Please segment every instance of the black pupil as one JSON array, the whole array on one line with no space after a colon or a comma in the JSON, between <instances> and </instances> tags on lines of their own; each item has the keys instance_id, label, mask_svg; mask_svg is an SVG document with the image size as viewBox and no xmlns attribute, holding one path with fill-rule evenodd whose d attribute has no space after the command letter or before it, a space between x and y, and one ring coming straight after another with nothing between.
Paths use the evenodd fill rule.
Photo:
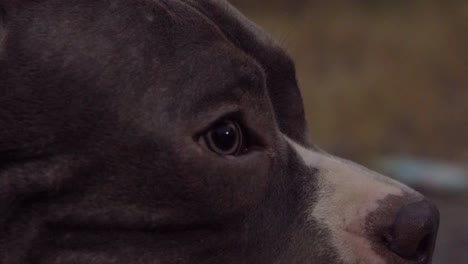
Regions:
<instances>
[{"instance_id":1,"label":"black pupil","mask_svg":"<svg viewBox=\"0 0 468 264\"><path fill-rule=\"evenodd\" d=\"M238 136L239 136L236 128L233 124L227 123L225 123L220 125L213 130L211 135L212 139L213 142L218 149L225 152L233 151L235 150L232 149L237 147L238 140Z\"/></svg>"}]
</instances>

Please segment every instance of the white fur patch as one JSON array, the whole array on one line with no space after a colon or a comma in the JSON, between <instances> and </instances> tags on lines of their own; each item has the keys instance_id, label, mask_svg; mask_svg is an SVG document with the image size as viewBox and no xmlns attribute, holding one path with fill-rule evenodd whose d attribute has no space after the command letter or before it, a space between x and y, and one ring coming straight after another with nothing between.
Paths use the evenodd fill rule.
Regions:
<instances>
[{"instance_id":1,"label":"white fur patch","mask_svg":"<svg viewBox=\"0 0 468 264\"><path fill-rule=\"evenodd\" d=\"M361 166L325 153L321 153L307 149L285 136L287 141L302 158L305 164L320 169L314 177L318 177L317 200L310 208L309 217L329 229L331 233L332 244L336 246L340 256L345 263L385 263L384 259L373 251L365 229L365 220L367 216L378 208L378 201L389 195L401 196L404 192L409 193L415 193L411 189L391 179L369 170Z\"/></svg>"}]
</instances>

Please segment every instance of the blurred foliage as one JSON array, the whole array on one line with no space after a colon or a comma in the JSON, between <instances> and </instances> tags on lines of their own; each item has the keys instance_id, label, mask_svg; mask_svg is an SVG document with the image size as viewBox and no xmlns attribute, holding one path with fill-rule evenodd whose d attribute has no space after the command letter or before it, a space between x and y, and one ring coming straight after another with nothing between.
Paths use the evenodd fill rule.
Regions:
<instances>
[{"instance_id":1,"label":"blurred foliage","mask_svg":"<svg viewBox=\"0 0 468 264\"><path fill-rule=\"evenodd\" d=\"M391 154L410 155L421 157L468 162L468 1L409 1L357 0L351 1L261 0L235 0L230 1L239 8L251 19L263 27L281 42L295 60L313 140L329 151L367 164L374 157Z\"/></svg>"}]
</instances>

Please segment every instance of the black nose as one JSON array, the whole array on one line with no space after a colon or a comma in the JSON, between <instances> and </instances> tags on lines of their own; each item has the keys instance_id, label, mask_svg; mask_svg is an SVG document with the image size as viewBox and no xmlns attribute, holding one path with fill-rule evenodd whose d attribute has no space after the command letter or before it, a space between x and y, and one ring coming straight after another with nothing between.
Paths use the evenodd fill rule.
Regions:
<instances>
[{"instance_id":1,"label":"black nose","mask_svg":"<svg viewBox=\"0 0 468 264\"><path fill-rule=\"evenodd\" d=\"M439 222L439 212L435 205L425 200L408 204L404 206L398 211L389 236L386 238L389 249L401 257L405 259L416 261L420 263L426 263L430 262L434 248L436 239Z\"/></svg>"}]
</instances>

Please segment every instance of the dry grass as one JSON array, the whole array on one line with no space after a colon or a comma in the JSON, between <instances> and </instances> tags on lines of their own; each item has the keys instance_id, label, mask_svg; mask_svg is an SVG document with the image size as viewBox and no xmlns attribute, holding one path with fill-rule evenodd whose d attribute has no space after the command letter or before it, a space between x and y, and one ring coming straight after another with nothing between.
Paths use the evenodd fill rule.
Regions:
<instances>
[{"instance_id":1,"label":"dry grass","mask_svg":"<svg viewBox=\"0 0 468 264\"><path fill-rule=\"evenodd\" d=\"M389 154L402 154L423 157L468 162L468 27L468 1L309 1L294 0L286 1L238 1L231 1L251 18L282 41L296 62L298 78L301 84L308 118L314 140L330 151L366 163L374 157Z\"/></svg>"}]
</instances>

